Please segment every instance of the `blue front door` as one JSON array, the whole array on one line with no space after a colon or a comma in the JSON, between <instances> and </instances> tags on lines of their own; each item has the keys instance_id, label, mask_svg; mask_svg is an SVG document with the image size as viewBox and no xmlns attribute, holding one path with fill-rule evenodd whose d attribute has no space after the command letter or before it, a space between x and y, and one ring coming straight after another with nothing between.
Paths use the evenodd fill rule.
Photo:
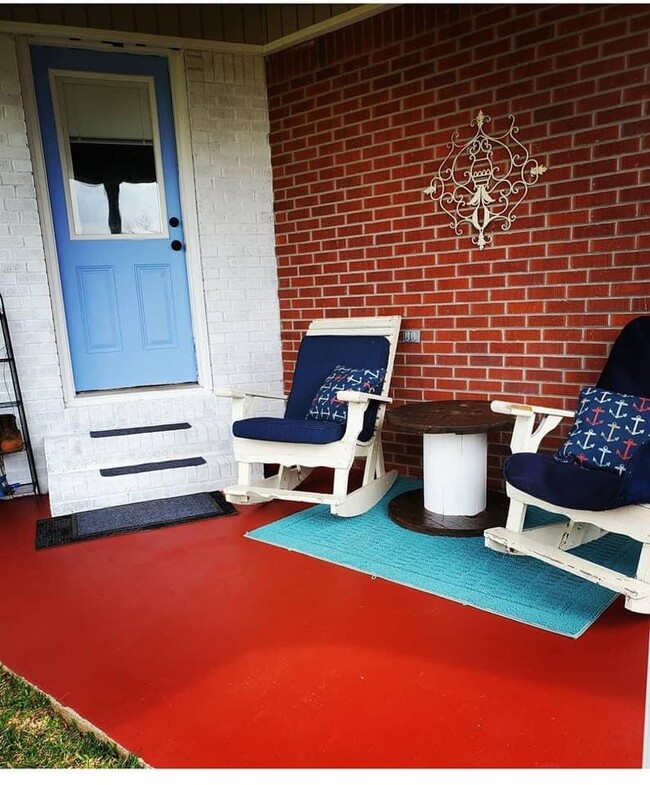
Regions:
<instances>
[{"instance_id":1,"label":"blue front door","mask_svg":"<svg viewBox=\"0 0 650 785\"><path fill-rule=\"evenodd\" d=\"M31 57L74 380L77 392L197 382L197 371L188 288L178 176L178 165L167 62L165 58L67 48L32 46Z\"/></svg>"}]
</instances>

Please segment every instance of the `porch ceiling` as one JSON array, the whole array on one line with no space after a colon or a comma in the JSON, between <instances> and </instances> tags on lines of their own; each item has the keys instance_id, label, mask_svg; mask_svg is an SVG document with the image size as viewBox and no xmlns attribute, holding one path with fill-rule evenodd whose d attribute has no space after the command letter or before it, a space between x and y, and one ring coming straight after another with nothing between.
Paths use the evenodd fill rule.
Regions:
<instances>
[{"instance_id":1,"label":"porch ceiling","mask_svg":"<svg viewBox=\"0 0 650 785\"><path fill-rule=\"evenodd\" d=\"M0 31L19 32L56 32L60 34L80 35L90 31L119 33L131 40L143 37L158 36L202 42L209 48L240 48L267 54L353 23L390 8L396 4L216 4L212 3L190 4L90 4L0 4Z\"/></svg>"}]
</instances>

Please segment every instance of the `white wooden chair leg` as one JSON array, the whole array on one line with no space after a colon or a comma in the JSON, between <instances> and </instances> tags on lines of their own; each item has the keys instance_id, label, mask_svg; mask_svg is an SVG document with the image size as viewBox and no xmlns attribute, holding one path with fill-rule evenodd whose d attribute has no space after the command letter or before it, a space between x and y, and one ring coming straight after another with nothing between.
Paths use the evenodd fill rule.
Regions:
<instances>
[{"instance_id":1,"label":"white wooden chair leg","mask_svg":"<svg viewBox=\"0 0 650 785\"><path fill-rule=\"evenodd\" d=\"M238 464L238 485L250 485L252 480L252 464L248 463L240 462Z\"/></svg>"},{"instance_id":2,"label":"white wooden chair leg","mask_svg":"<svg viewBox=\"0 0 650 785\"><path fill-rule=\"evenodd\" d=\"M335 469L334 473L333 496L341 499L347 495L349 475L349 469Z\"/></svg>"},{"instance_id":3,"label":"white wooden chair leg","mask_svg":"<svg viewBox=\"0 0 650 785\"><path fill-rule=\"evenodd\" d=\"M527 509L527 505L511 498L509 504L508 512L505 527L495 528L494 532L515 532L519 533L523 531L524 523ZM485 545L490 549L500 553L509 553L512 555L521 555L521 554L511 550L503 543L499 537L493 539L487 533L485 536Z\"/></svg>"},{"instance_id":4,"label":"white wooden chair leg","mask_svg":"<svg viewBox=\"0 0 650 785\"><path fill-rule=\"evenodd\" d=\"M642 547L637 567L636 576L637 579L650 583L650 543L645 543Z\"/></svg>"},{"instance_id":5,"label":"white wooden chair leg","mask_svg":"<svg viewBox=\"0 0 650 785\"><path fill-rule=\"evenodd\" d=\"M293 467L280 466L278 472L278 473L275 477L275 483L277 487L285 489L291 487L291 479L292 475Z\"/></svg>"},{"instance_id":6,"label":"white wooden chair leg","mask_svg":"<svg viewBox=\"0 0 650 785\"><path fill-rule=\"evenodd\" d=\"M362 484L364 485L376 478L377 466L377 447L376 442L370 449L366 457Z\"/></svg>"},{"instance_id":7,"label":"white wooden chair leg","mask_svg":"<svg viewBox=\"0 0 650 785\"><path fill-rule=\"evenodd\" d=\"M511 499L510 501L505 528L511 531L521 532L523 529L527 510L527 506L525 503Z\"/></svg>"},{"instance_id":8,"label":"white wooden chair leg","mask_svg":"<svg viewBox=\"0 0 650 785\"><path fill-rule=\"evenodd\" d=\"M377 478L381 477L386 474L385 466L384 461L383 446L381 440L377 440L376 445L375 477Z\"/></svg>"},{"instance_id":9,"label":"white wooden chair leg","mask_svg":"<svg viewBox=\"0 0 650 785\"><path fill-rule=\"evenodd\" d=\"M312 468L297 466L288 467L282 466L277 476L277 488L282 489L289 490L293 489L302 483L312 472Z\"/></svg>"},{"instance_id":10,"label":"white wooden chair leg","mask_svg":"<svg viewBox=\"0 0 650 785\"><path fill-rule=\"evenodd\" d=\"M625 608L636 613L650 614L650 543L643 543L636 572L636 579L643 582L648 585L648 593L644 596L637 598L626 596L625 603Z\"/></svg>"}]
</instances>

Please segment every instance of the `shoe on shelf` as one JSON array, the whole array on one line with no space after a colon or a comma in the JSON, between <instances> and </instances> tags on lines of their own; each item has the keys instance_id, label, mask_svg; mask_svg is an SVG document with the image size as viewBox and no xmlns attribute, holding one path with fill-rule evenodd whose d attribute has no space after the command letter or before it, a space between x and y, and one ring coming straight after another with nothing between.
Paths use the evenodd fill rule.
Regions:
<instances>
[{"instance_id":1,"label":"shoe on shelf","mask_svg":"<svg viewBox=\"0 0 650 785\"><path fill-rule=\"evenodd\" d=\"M10 413L5 415L0 415L0 452L5 453L14 452L22 450L24 444L22 435L16 424L16 417Z\"/></svg>"}]
</instances>

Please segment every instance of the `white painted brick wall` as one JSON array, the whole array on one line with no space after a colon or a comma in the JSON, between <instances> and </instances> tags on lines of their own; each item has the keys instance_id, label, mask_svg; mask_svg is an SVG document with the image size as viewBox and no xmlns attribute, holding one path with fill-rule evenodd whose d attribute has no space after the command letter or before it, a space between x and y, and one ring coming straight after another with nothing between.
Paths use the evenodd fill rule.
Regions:
<instances>
[{"instance_id":1,"label":"white painted brick wall","mask_svg":"<svg viewBox=\"0 0 650 785\"><path fill-rule=\"evenodd\" d=\"M0 289L5 303L30 432L34 445L35 459L40 480L45 484L45 462L42 439L63 416L63 399L45 261L32 170L31 155L28 147L15 47L12 37L0 34ZM28 480L28 475L24 453L4 458L11 481ZM0 399L7 399L4 377L0 376Z\"/></svg>"},{"instance_id":2,"label":"white painted brick wall","mask_svg":"<svg viewBox=\"0 0 650 785\"><path fill-rule=\"evenodd\" d=\"M212 368L215 386L233 385L282 392L282 369L280 349L280 324L274 239L272 176L268 136L269 130L264 65L262 57L214 53L186 52L185 56L204 280Z\"/></svg>"},{"instance_id":3,"label":"white painted brick wall","mask_svg":"<svg viewBox=\"0 0 650 785\"><path fill-rule=\"evenodd\" d=\"M282 385L280 326L273 224L272 185L264 65L261 57L185 52L185 59L200 241L200 252L208 328L208 348L215 385L281 391ZM169 397L147 391L127 405L109 400L72 408L64 403L45 260L21 95L13 36L0 34L0 291L5 299L41 485L47 489L43 441L46 436L113 427L134 426L211 417L217 419L220 444L214 447L231 457L230 404L211 395L176 395Z\"/></svg>"}]
</instances>

